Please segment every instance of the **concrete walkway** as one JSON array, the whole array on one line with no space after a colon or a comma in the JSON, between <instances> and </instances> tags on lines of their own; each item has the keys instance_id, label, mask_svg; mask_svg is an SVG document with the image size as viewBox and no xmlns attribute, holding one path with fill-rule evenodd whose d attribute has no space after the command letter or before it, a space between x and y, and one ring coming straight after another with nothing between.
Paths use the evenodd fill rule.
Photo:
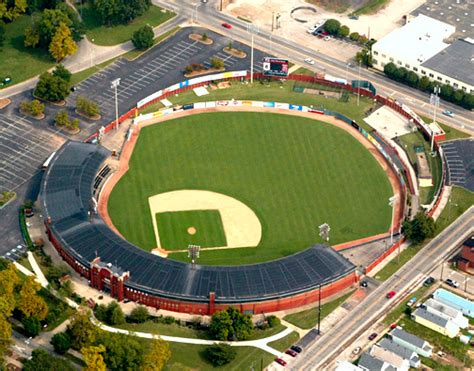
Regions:
<instances>
[{"instance_id":1,"label":"concrete walkway","mask_svg":"<svg viewBox=\"0 0 474 371\"><path fill-rule=\"evenodd\" d=\"M49 284L46 278L35 259L33 254L30 250L27 253L29 263L30 263L37 278L41 285L46 288Z\"/></svg>"},{"instance_id":2,"label":"concrete walkway","mask_svg":"<svg viewBox=\"0 0 474 371\"><path fill-rule=\"evenodd\" d=\"M225 341L209 340L190 338L175 337L175 336L160 335L143 332L136 332L108 326L98 321L95 317L91 316L91 321L102 330L114 333L136 336L141 338L150 339L161 339L166 341L173 342L197 345L212 345L218 343L225 343L232 346L243 347L255 347L261 349L278 357L283 353L269 346L268 343L278 340L290 334L294 330L288 327L288 328L272 336L266 338L247 341L237 341L233 342Z\"/></svg>"}]
</instances>

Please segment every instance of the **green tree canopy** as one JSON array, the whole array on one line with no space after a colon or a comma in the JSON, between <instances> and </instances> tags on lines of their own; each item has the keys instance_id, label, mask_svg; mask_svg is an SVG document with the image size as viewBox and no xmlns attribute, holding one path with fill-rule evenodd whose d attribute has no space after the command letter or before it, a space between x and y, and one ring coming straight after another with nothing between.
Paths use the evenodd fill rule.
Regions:
<instances>
[{"instance_id":1,"label":"green tree canopy","mask_svg":"<svg viewBox=\"0 0 474 371\"><path fill-rule=\"evenodd\" d=\"M140 50L145 50L149 48L153 45L154 34L153 29L150 25L145 25L133 33L132 42L135 47Z\"/></svg>"},{"instance_id":2,"label":"green tree canopy","mask_svg":"<svg viewBox=\"0 0 474 371\"><path fill-rule=\"evenodd\" d=\"M430 238L434 236L435 230L435 224L433 218L428 215L422 211L421 211L416 214L413 220L404 222L402 230L405 235L408 239L414 243L419 243L423 242L426 238Z\"/></svg>"},{"instance_id":3,"label":"green tree canopy","mask_svg":"<svg viewBox=\"0 0 474 371\"><path fill-rule=\"evenodd\" d=\"M143 361L144 353L144 347L138 339L134 337L125 335L106 332L101 332L99 337L96 342L105 346L106 350L103 356L107 367L112 370L122 371L134 370L139 368Z\"/></svg>"},{"instance_id":4,"label":"green tree canopy","mask_svg":"<svg viewBox=\"0 0 474 371\"><path fill-rule=\"evenodd\" d=\"M223 343L219 343L208 347L205 350L205 356L210 362L213 366L217 367L222 366L229 363L234 360L236 356L236 352L235 348L228 344Z\"/></svg>"},{"instance_id":5,"label":"green tree canopy","mask_svg":"<svg viewBox=\"0 0 474 371\"><path fill-rule=\"evenodd\" d=\"M33 317L35 316L31 316L29 317L25 317L22 322L24 328L27 335L31 337L35 337L40 333L41 329L41 324L37 317Z\"/></svg>"},{"instance_id":6,"label":"green tree canopy","mask_svg":"<svg viewBox=\"0 0 474 371\"><path fill-rule=\"evenodd\" d=\"M337 35L342 38L349 36L350 32L350 30L348 26L344 25L342 25L338 31Z\"/></svg>"},{"instance_id":7,"label":"green tree canopy","mask_svg":"<svg viewBox=\"0 0 474 371\"><path fill-rule=\"evenodd\" d=\"M76 350L79 350L85 347L92 345L96 340L98 333L98 331L95 325L91 323L87 313L78 313L74 319L67 327L67 332L71 339L71 347Z\"/></svg>"},{"instance_id":8,"label":"green tree canopy","mask_svg":"<svg viewBox=\"0 0 474 371\"><path fill-rule=\"evenodd\" d=\"M324 23L324 27L323 25L325 31L332 35L337 35L341 26L341 24L338 20L334 19L329 19Z\"/></svg>"},{"instance_id":9,"label":"green tree canopy","mask_svg":"<svg viewBox=\"0 0 474 371\"><path fill-rule=\"evenodd\" d=\"M94 0L93 3L94 8L101 20L102 24L109 25L128 23L137 17L145 13L149 8L151 4L151 0Z\"/></svg>"},{"instance_id":10,"label":"green tree canopy","mask_svg":"<svg viewBox=\"0 0 474 371\"><path fill-rule=\"evenodd\" d=\"M64 359L50 355L46 350L40 349L35 349L32 353L32 358L28 360L23 363L23 371L53 370L56 371L74 371L75 369L70 362Z\"/></svg>"},{"instance_id":11,"label":"green tree canopy","mask_svg":"<svg viewBox=\"0 0 474 371\"><path fill-rule=\"evenodd\" d=\"M162 370L170 358L171 356L171 352L169 348L169 343L166 342L160 339L156 339L158 340L153 340L151 345L148 351L145 355L141 367L143 370L152 371L158 371Z\"/></svg>"},{"instance_id":12,"label":"green tree canopy","mask_svg":"<svg viewBox=\"0 0 474 371\"><path fill-rule=\"evenodd\" d=\"M246 340L251 334L254 327L250 316L239 312L236 308L229 307L224 311L216 312L212 317L210 325L210 331L214 338L218 340Z\"/></svg>"},{"instance_id":13,"label":"green tree canopy","mask_svg":"<svg viewBox=\"0 0 474 371\"><path fill-rule=\"evenodd\" d=\"M55 351L59 354L65 354L71 347L71 340L70 335L66 332L60 332L62 333L58 333L53 336L50 342L53 346Z\"/></svg>"},{"instance_id":14,"label":"green tree canopy","mask_svg":"<svg viewBox=\"0 0 474 371\"><path fill-rule=\"evenodd\" d=\"M57 76L54 76L48 72L44 72L44 73L40 75L35 91L35 95L39 98L54 102L57 102L65 99L70 93L69 88L68 82Z\"/></svg>"},{"instance_id":15,"label":"green tree canopy","mask_svg":"<svg viewBox=\"0 0 474 371\"><path fill-rule=\"evenodd\" d=\"M143 323L150 317L148 309L144 306L141 306L141 305L134 308L128 318L130 322L139 323Z\"/></svg>"}]
</instances>

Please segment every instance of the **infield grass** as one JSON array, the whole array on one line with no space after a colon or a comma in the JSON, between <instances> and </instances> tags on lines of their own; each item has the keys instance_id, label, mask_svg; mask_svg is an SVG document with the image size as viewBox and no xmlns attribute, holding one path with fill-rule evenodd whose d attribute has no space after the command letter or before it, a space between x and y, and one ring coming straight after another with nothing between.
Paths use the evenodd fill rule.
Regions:
<instances>
[{"instance_id":1,"label":"infield grass","mask_svg":"<svg viewBox=\"0 0 474 371\"><path fill-rule=\"evenodd\" d=\"M152 250L156 245L148 203L148 197L165 192L183 189L207 190L222 193L243 202L255 212L262 225L262 238L257 248L201 251L200 264L235 265L266 261L290 255L322 241L318 235L317 226L327 222L331 225L330 244L336 244L388 231L391 215L387 200L392 193L390 184L382 168L368 151L353 137L341 129L329 124L305 118L269 113L230 112L197 114L147 127L142 130L129 164L130 168L110 194L108 208L112 221L126 239L146 250ZM186 253L171 254L173 259L188 261Z\"/></svg>"},{"instance_id":2,"label":"infield grass","mask_svg":"<svg viewBox=\"0 0 474 371\"><path fill-rule=\"evenodd\" d=\"M226 246L226 239L222 224L220 213L218 210L193 210L191 211L165 212L156 214L158 231L162 248L166 250L179 250L186 249L189 244L194 244L204 247L213 247ZM194 228L194 231L189 231L188 228Z\"/></svg>"}]
</instances>

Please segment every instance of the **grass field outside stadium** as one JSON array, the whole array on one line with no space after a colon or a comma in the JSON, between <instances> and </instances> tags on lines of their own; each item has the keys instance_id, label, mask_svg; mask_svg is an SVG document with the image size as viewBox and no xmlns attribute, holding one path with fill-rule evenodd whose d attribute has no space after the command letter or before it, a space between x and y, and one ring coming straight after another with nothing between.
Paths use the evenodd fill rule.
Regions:
<instances>
[{"instance_id":1,"label":"grass field outside stadium","mask_svg":"<svg viewBox=\"0 0 474 371\"><path fill-rule=\"evenodd\" d=\"M332 125L306 118L270 113L229 112L197 114L142 128L129 164L129 170L112 190L108 205L109 214L114 224L125 238L144 249L149 251L157 246L147 199L154 195L177 190L204 190L216 192L235 198L253 210L261 223L262 237L256 248L243 248L209 251L202 251L199 264L234 265L266 261L290 255L322 241L318 235L318 226L325 222L331 225L330 241L332 245L385 232L389 228L391 213L387 200L392 194L391 186L384 171L367 149L348 133ZM176 239L177 243L187 237L185 227L192 225L189 221L170 222L166 233L159 230L160 238ZM209 218L203 218L204 227L219 231L219 226ZM168 258L188 261L187 253L171 253ZM182 231L178 237L176 230ZM199 244L201 240L192 240Z\"/></svg>"}]
</instances>

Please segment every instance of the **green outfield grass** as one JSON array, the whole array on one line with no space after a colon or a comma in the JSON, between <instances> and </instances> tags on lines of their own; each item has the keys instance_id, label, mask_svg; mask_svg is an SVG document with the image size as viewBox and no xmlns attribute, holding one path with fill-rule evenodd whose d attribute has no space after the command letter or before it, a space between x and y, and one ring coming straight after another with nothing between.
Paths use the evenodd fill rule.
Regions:
<instances>
[{"instance_id":1,"label":"green outfield grass","mask_svg":"<svg viewBox=\"0 0 474 371\"><path fill-rule=\"evenodd\" d=\"M244 203L256 213L262 226L262 238L257 248L208 251L201 251L200 263L237 265L270 260L290 255L321 241L316 227L326 221L331 227L331 245L387 231L391 213L387 201L392 193L390 184L383 170L369 152L356 139L337 127L310 119L278 114L231 112L192 115L147 127L142 130L130 162L130 169L115 187L110 196L108 207L113 222L126 239L146 250L156 247L148 203L148 197L165 192L182 189L193 189L215 191L235 198ZM187 254L178 253L171 255L175 259L188 261Z\"/></svg>"},{"instance_id":2,"label":"green outfield grass","mask_svg":"<svg viewBox=\"0 0 474 371\"><path fill-rule=\"evenodd\" d=\"M161 243L161 247L167 250L179 250L186 249L189 244L194 244L204 247L213 247L226 246L227 243L219 210L193 210L191 211L165 212L156 214L157 226ZM195 229L195 234L190 234L187 229L191 227Z\"/></svg>"}]
</instances>

